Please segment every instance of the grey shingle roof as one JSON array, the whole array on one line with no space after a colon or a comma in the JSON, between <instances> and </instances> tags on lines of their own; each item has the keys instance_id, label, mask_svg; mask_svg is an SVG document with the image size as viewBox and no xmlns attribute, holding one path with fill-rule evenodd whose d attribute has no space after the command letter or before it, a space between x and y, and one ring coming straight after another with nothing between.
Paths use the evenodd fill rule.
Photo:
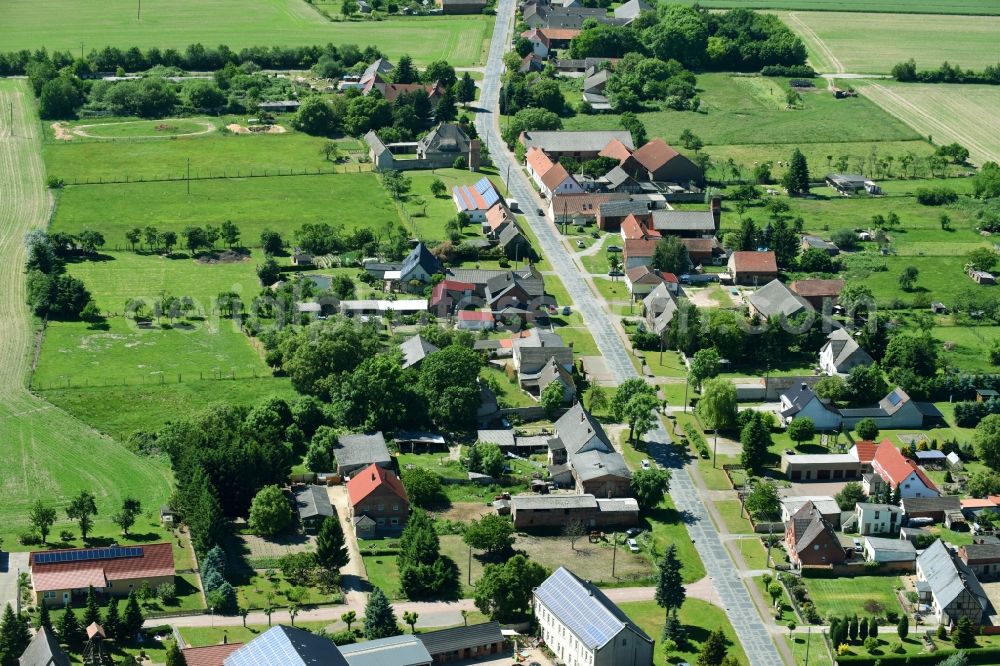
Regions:
<instances>
[{"instance_id":1,"label":"grey shingle roof","mask_svg":"<svg viewBox=\"0 0 1000 666\"><path fill-rule=\"evenodd\" d=\"M338 436L338 444L334 449L334 453L338 466L367 465L373 463L388 463L391 459L383 434L381 431L369 434L351 434Z\"/></svg>"},{"instance_id":2,"label":"grey shingle roof","mask_svg":"<svg viewBox=\"0 0 1000 666\"><path fill-rule=\"evenodd\" d=\"M749 303L766 318L781 316L790 317L813 309L805 299L790 290L784 284L777 280L772 280L749 295Z\"/></svg>"},{"instance_id":3,"label":"grey shingle roof","mask_svg":"<svg viewBox=\"0 0 1000 666\"><path fill-rule=\"evenodd\" d=\"M335 513L331 503L325 486L313 485L312 484L300 489L295 492L295 501L297 510L301 519L332 516Z\"/></svg>"},{"instance_id":4,"label":"grey shingle roof","mask_svg":"<svg viewBox=\"0 0 1000 666\"><path fill-rule=\"evenodd\" d=\"M477 441L485 443L495 444L503 448L508 448L513 449L515 446L515 439L514 430L510 429L493 429L491 430L478 430L477 435Z\"/></svg>"},{"instance_id":5,"label":"grey shingle roof","mask_svg":"<svg viewBox=\"0 0 1000 666\"><path fill-rule=\"evenodd\" d=\"M715 221L712 211L653 210L653 226L656 230L672 232L698 232L715 233Z\"/></svg>"},{"instance_id":6,"label":"grey shingle roof","mask_svg":"<svg viewBox=\"0 0 1000 666\"><path fill-rule=\"evenodd\" d=\"M441 264L438 259L434 257L423 243L419 243L405 259L400 268L401 277L404 279L419 265L429 274L443 273L443 269Z\"/></svg>"},{"instance_id":7,"label":"grey shingle roof","mask_svg":"<svg viewBox=\"0 0 1000 666\"><path fill-rule=\"evenodd\" d=\"M494 621L421 633L416 636L423 644L431 655L445 654L456 651L499 643L504 640L499 623Z\"/></svg>"},{"instance_id":8,"label":"grey shingle roof","mask_svg":"<svg viewBox=\"0 0 1000 666\"><path fill-rule=\"evenodd\" d=\"M456 124L448 123L442 123L433 129L419 141L419 148L422 153L465 153L469 151L471 141L467 134Z\"/></svg>"},{"instance_id":9,"label":"grey shingle roof","mask_svg":"<svg viewBox=\"0 0 1000 666\"><path fill-rule=\"evenodd\" d=\"M599 212L602 217L625 217L631 214L638 215L646 215L649 211L648 203L644 201L624 200L616 200L599 204Z\"/></svg>"},{"instance_id":10,"label":"grey shingle roof","mask_svg":"<svg viewBox=\"0 0 1000 666\"><path fill-rule=\"evenodd\" d=\"M942 540L938 539L917 557L918 566L940 607L945 608L967 589L976 596L984 609L989 604L974 574L965 567L964 563L954 557Z\"/></svg>"},{"instance_id":11,"label":"grey shingle roof","mask_svg":"<svg viewBox=\"0 0 1000 666\"><path fill-rule=\"evenodd\" d=\"M850 333L843 329L837 329L828 336L828 341L821 350L821 355L828 347L832 351L834 362L834 367L838 369L849 363L860 365L870 365L873 361L869 354L859 346Z\"/></svg>"},{"instance_id":12,"label":"grey shingle roof","mask_svg":"<svg viewBox=\"0 0 1000 666\"><path fill-rule=\"evenodd\" d=\"M904 513L913 513L933 511L956 511L961 510L961 498L957 496L943 496L941 497L922 497L902 498L901 503Z\"/></svg>"},{"instance_id":13,"label":"grey shingle roof","mask_svg":"<svg viewBox=\"0 0 1000 666\"><path fill-rule=\"evenodd\" d=\"M642 0L630 0L614 9L614 14L617 18L628 19L635 19L642 11L649 11L652 7Z\"/></svg>"},{"instance_id":14,"label":"grey shingle roof","mask_svg":"<svg viewBox=\"0 0 1000 666\"><path fill-rule=\"evenodd\" d=\"M386 638L373 640L339 647L340 652L350 666L385 666L390 664L394 666L423 666L432 662L432 658L424 644L417 636L409 635L400 635Z\"/></svg>"},{"instance_id":15,"label":"grey shingle roof","mask_svg":"<svg viewBox=\"0 0 1000 666\"><path fill-rule=\"evenodd\" d=\"M605 645L627 627L643 639L652 643L651 639L599 589L581 579L564 567L560 567L534 591L536 598L590 650Z\"/></svg>"},{"instance_id":16,"label":"grey shingle roof","mask_svg":"<svg viewBox=\"0 0 1000 666\"><path fill-rule=\"evenodd\" d=\"M612 139L617 139L630 149L634 149L631 133L626 130L615 130L611 131L525 131L525 148L536 146L546 152L596 152L602 150Z\"/></svg>"},{"instance_id":17,"label":"grey shingle roof","mask_svg":"<svg viewBox=\"0 0 1000 666\"><path fill-rule=\"evenodd\" d=\"M967 560L973 562L984 560L1000 560L1000 544L985 543L981 544L976 543L967 545L964 547Z\"/></svg>"},{"instance_id":18,"label":"grey shingle roof","mask_svg":"<svg viewBox=\"0 0 1000 666\"><path fill-rule=\"evenodd\" d=\"M614 449L600 423L590 414L584 410L581 404L577 403L555 422L555 426L559 439L564 443L568 456L572 457L587 450L601 450L613 453Z\"/></svg>"},{"instance_id":19,"label":"grey shingle roof","mask_svg":"<svg viewBox=\"0 0 1000 666\"><path fill-rule=\"evenodd\" d=\"M399 345L399 347L403 354L403 360L402 367L405 369L416 365L423 361L426 356L439 350L440 349L428 341L418 334L408 339Z\"/></svg>"},{"instance_id":20,"label":"grey shingle roof","mask_svg":"<svg viewBox=\"0 0 1000 666\"><path fill-rule=\"evenodd\" d=\"M609 476L616 476L626 478L630 478L630 473L621 454L616 452L610 452L591 450L572 456L570 462L578 477L584 481Z\"/></svg>"},{"instance_id":21,"label":"grey shingle roof","mask_svg":"<svg viewBox=\"0 0 1000 666\"><path fill-rule=\"evenodd\" d=\"M37 632L19 659L18 666L70 666L70 661L66 654L62 651L57 640L52 632L42 627Z\"/></svg>"},{"instance_id":22,"label":"grey shingle roof","mask_svg":"<svg viewBox=\"0 0 1000 666\"><path fill-rule=\"evenodd\" d=\"M519 510L576 508L597 508L597 502L595 496L588 494L565 494L561 493L548 495L515 495L510 500L512 508Z\"/></svg>"}]
</instances>

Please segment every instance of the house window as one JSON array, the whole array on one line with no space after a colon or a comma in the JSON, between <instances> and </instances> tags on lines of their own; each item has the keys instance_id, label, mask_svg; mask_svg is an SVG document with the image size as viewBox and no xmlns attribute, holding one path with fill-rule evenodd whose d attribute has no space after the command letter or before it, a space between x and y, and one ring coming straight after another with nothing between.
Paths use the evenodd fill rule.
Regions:
<instances>
[{"instance_id":1,"label":"house window","mask_svg":"<svg viewBox=\"0 0 1000 666\"><path fill-rule=\"evenodd\" d=\"M399 511L399 505L397 504L393 504L392 507L392 511L397 512L395 511Z\"/></svg>"},{"instance_id":2,"label":"house window","mask_svg":"<svg viewBox=\"0 0 1000 666\"><path fill-rule=\"evenodd\" d=\"M385 524L385 518L378 518L377 520L377 524L380 526L384 526Z\"/></svg>"},{"instance_id":3,"label":"house window","mask_svg":"<svg viewBox=\"0 0 1000 666\"><path fill-rule=\"evenodd\" d=\"M394 517L390 519L390 524L394 526L398 525L399 523L399 519L395 517Z\"/></svg>"},{"instance_id":4,"label":"house window","mask_svg":"<svg viewBox=\"0 0 1000 666\"><path fill-rule=\"evenodd\" d=\"M381 504L381 503L377 505L377 511L380 512L384 511L384 504Z\"/></svg>"},{"instance_id":5,"label":"house window","mask_svg":"<svg viewBox=\"0 0 1000 666\"><path fill-rule=\"evenodd\" d=\"M55 591L46 591L42 594L44 599L49 599L56 598L57 594Z\"/></svg>"},{"instance_id":6,"label":"house window","mask_svg":"<svg viewBox=\"0 0 1000 666\"><path fill-rule=\"evenodd\" d=\"M880 512L878 511L876 511L874 516L876 520L880 518Z\"/></svg>"}]
</instances>

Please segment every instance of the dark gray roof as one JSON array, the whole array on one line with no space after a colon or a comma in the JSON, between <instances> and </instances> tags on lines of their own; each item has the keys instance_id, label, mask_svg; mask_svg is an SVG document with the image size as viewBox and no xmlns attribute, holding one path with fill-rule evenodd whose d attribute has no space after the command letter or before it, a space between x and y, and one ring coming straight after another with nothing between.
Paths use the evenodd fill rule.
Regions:
<instances>
[{"instance_id":1,"label":"dark gray roof","mask_svg":"<svg viewBox=\"0 0 1000 666\"><path fill-rule=\"evenodd\" d=\"M471 141L467 134L457 124L443 123L432 130L419 141L419 149L426 153L446 153L463 154L469 151Z\"/></svg>"},{"instance_id":2,"label":"dark gray roof","mask_svg":"<svg viewBox=\"0 0 1000 666\"><path fill-rule=\"evenodd\" d=\"M564 567L560 567L535 590L535 597L589 649L602 647L617 636L624 628L629 628L642 639L652 643L652 639L603 593L600 589L581 579Z\"/></svg>"},{"instance_id":3,"label":"dark gray roof","mask_svg":"<svg viewBox=\"0 0 1000 666\"><path fill-rule=\"evenodd\" d=\"M961 498L957 496L942 496L940 497L922 497L902 498L901 505L904 512L908 514L921 512L954 511L961 510Z\"/></svg>"},{"instance_id":4,"label":"dark gray roof","mask_svg":"<svg viewBox=\"0 0 1000 666\"><path fill-rule=\"evenodd\" d=\"M944 609L949 605L966 589L974 595L984 610L989 604L986 595L974 574L959 559L955 557L942 540L938 539L917 557L918 566L940 608Z\"/></svg>"},{"instance_id":5,"label":"dark gray roof","mask_svg":"<svg viewBox=\"0 0 1000 666\"><path fill-rule=\"evenodd\" d=\"M873 361L869 354L859 346L849 332L841 328L830 333L828 341L821 350L821 355L828 346L832 352L834 367L838 369L845 366L848 362L858 365L870 365Z\"/></svg>"},{"instance_id":6,"label":"dark gray roof","mask_svg":"<svg viewBox=\"0 0 1000 666\"><path fill-rule=\"evenodd\" d=\"M786 399L791 403L791 407L784 410L782 414L786 416L792 416L802 410L811 402L815 399L819 400L815 393L805 382L798 383L782 394L782 397ZM820 400L820 404L828 411L835 411Z\"/></svg>"},{"instance_id":7,"label":"dark gray roof","mask_svg":"<svg viewBox=\"0 0 1000 666\"><path fill-rule=\"evenodd\" d=\"M266 631L228 656L223 662L225 666L346 666L349 664L331 640L294 627L278 625Z\"/></svg>"},{"instance_id":8,"label":"dark gray roof","mask_svg":"<svg viewBox=\"0 0 1000 666\"><path fill-rule=\"evenodd\" d=\"M653 210L653 226L656 230L672 232L698 232L715 233L715 221L712 211Z\"/></svg>"},{"instance_id":9,"label":"dark gray roof","mask_svg":"<svg viewBox=\"0 0 1000 666\"><path fill-rule=\"evenodd\" d=\"M334 448L334 455L339 466L367 465L373 463L389 463L391 459L382 431L370 434L351 434L338 436L338 445Z\"/></svg>"},{"instance_id":10,"label":"dark gray roof","mask_svg":"<svg viewBox=\"0 0 1000 666\"><path fill-rule=\"evenodd\" d=\"M626 130L596 131L525 131L525 148L536 146L546 152L598 152L614 139L619 139L628 149L633 150L634 146L630 132Z\"/></svg>"},{"instance_id":11,"label":"dark gray roof","mask_svg":"<svg viewBox=\"0 0 1000 666\"><path fill-rule=\"evenodd\" d=\"M428 341L418 334L408 339L399 345L400 349L403 354L403 360L402 367L405 369L416 365L423 361L426 356L439 350L440 349Z\"/></svg>"},{"instance_id":12,"label":"dark gray roof","mask_svg":"<svg viewBox=\"0 0 1000 666\"><path fill-rule=\"evenodd\" d=\"M776 278L749 295L749 303L766 318L785 316L790 317L813 309L811 305L803 298L789 289Z\"/></svg>"},{"instance_id":13,"label":"dark gray roof","mask_svg":"<svg viewBox=\"0 0 1000 666\"><path fill-rule=\"evenodd\" d=\"M339 646L339 650L350 666L424 666L432 663L432 658L424 644L417 636L404 634L381 639L372 640L348 645Z\"/></svg>"},{"instance_id":14,"label":"dark gray roof","mask_svg":"<svg viewBox=\"0 0 1000 666\"><path fill-rule=\"evenodd\" d=\"M555 426L559 439L564 443L568 456L572 457L585 451L594 450L602 450L609 453L615 451L600 423L590 414L585 410L581 404L577 403L555 422Z\"/></svg>"},{"instance_id":15,"label":"dark gray roof","mask_svg":"<svg viewBox=\"0 0 1000 666\"><path fill-rule=\"evenodd\" d=\"M647 202L643 201L625 200L619 200L617 201L610 201L599 204L599 212L602 217L626 217L631 214L642 215L649 213L649 208Z\"/></svg>"},{"instance_id":16,"label":"dark gray roof","mask_svg":"<svg viewBox=\"0 0 1000 666\"><path fill-rule=\"evenodd\" d=\"M502 448L508 448L513 449L515 446L515 439L514 430L510 429L494 429L492 430L478 430L477 435L477 441L480 442L499 445Z\"/></svg>"},{"instance_id":17,"label":"dark gray roof","mask_svg":"<svg viewBox=\"0 0 1000 666\"><path fill-rule=\"evenodd\" d=\"M335 514L325 486L313 485L308 485L303 488L296 490L294 494L296 506L301 519L332 516Z\"/></svg>"},{"instance_id":18,"label":"dark gray roof","mask_svg":"<svg viewBox=\"0 0 1000 666\"><path fill-rule=\"evenodd\" d=\"M51 632L42 626L32 639L28 646L20 657L18 662L19 666L70 666L70 661L66 654L62 651L57 640Z\"/></svg>"},{"instance_id":19,"label":"dark gray roof","mask_svg":"<svg viewBox=\"0 0 1000 666\"><path fill-rule=\"evenodd\" d=\"M600 92L612 73L606 69L602 69L585 78L583 85L583 90L586 92Z\"/></svg>"},{"instance_id":20,"label":"dark gray roof","mask_svg":"<svg viewBox=\"0 0 1000 666\"><path fill-rule=\"evenodd\" d=\"M456 627L434 631L421 633L416 636L423 644L432 656L503 642L503 637L499 623L494 621L466 626Z\"/></svg>"},{"instance_id":21,"label":"dark gray roof","mask_svg":"<svg viewBox=\"0 0 1000 666\"><path fill-rule=\"evenodd\" d=\"M596 450L590 450L571 457L570 463L578 476L583 481L609 476L616 476L630 479L630 473L621 454L617 452L608 452Z\"/></svg>"},{"instance_id":22,"label":"dark gray roof","mask_svg":"<svg viewBox=\"0 0 1000 666\"><path fill-rule=\"evenodd\" d=\"M513 242L528 242L516 224L507 224L501 231L498 240L499 247L505 248Z\"/></svg>"},{"instance_id":23,"label":"dark gray roof","mask_svg":"<svg viewBox=\"0 0 1000 666\"><path fill-rule=\"evenodd\" d=\"M832 526L822 515L812 502L807 502L792 516L791 520L795 525L795 535L797 539L795 543L796 551L805 550L823 533L830 533L835 541L839 541Z\"/></svg>"},{"instance_id":24,"label":"dark gray roof","mask_svg":"<svg viewBox=\"0 0 1000 666\"><path fill-rule=\"evenodd\" d=\"M964 546L966 557L966 561L989 560L995 560L1000 559L1000 544L990 543L975 543Z\"/></svg>"},{"instance_id":25,"label":"dark gray roof","mask_svg":"<svg viewBox=\"0 0 1000 666\"><path fill-rule=\"evenodd\" d=\"M439 273L443 273L443 268L439 260L433 256L423 243L419 243L405 259L400 268L400 274L403 279L415 269L419 265L430 275Z\"/></svg>"}]
</instances>

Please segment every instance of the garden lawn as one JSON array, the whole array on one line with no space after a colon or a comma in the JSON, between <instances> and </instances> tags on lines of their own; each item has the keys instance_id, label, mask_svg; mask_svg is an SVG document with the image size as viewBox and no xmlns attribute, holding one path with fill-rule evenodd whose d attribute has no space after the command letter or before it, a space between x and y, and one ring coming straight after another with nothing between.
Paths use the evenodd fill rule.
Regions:
<instances>
[{"instance_id":1,"label":"garden lawn","mask_svg":"<svg viewBox=\"0 0 1000 666\"><path fill-rule=\"evenodd\" d=\"M750 569L764 569L769 568L767 561L767 550L758 537L740 539L736 542L745 562Z\"/></svg>"},{"instance_id":2,"label":"garden lawn","mask_svg":"<svg viewBox=\"0 0 1000 666\"><path fill-rule=\"evenodd\" d=\"M789 641L796 664L805 664L808 652L808 663L814 666L835 666L820 631L816 630L805 633L795 632Z\"/></svg>"},{"instance_id":3,"label":"garden lawn","mask_svg":"<svg viewBox=\"0 0 1000 666\"><path fill-rule=\"evenodd\" d=\"M732 534L752 533L752 528L749 521L746 517L741 517L741 504L736 498L732 500L718 500L714 501L717 510L727 531Z\"/></svg>"},{"instance_id":4,"label":"garden lawn","mask_svg":"<svg viewBox=\"0 0 1000 666\"><path fill-rule=\"evenodd\" d=\"M786 144L786 158L796 145L813 143L874 142L920 139L916 132L863 97L837 100L825 89L822 79L817 81L817 90L803 93L802 108L790 110L786 108L784 92L787 88L787 79L754 77L713 73L698 75L698 92L702 104L698 112L665 110L639 113L650 137L660 137L674 145L683 129L689 129L706 143L705 151L715 157L714 146L730 144ZM615 116L581 114L564 120L564 127L571 130L610 129L619 126Z\"/></svg>"},{"instance_id":5,"label":"garden lawn","mask_svg":"<svg viewBox=\"0 0 1000 666\"><path fill-rule=\"evenodd\" d=\"M700 652L701 646L713 629L722 629L728 640L728 654L738 659L740 663L746 663L746 656L724 610L699 599L687 598L681 607L679 614L679 618L685 629L690 645L686 651L676 651L666 654L660 642L664 620L664 610L653 601L623 602L618 606L652 638L658 642L653 654L653 662L655 666L664 666L668 663L695 663Z\"/></svg>"},{"instance_id":6,"label":"garden lawn","mask_svg":"<svg viewBox=\"0 0 1000 666\"><path fill-rule=\"evenodd\" d=\"M396 561L396 555L364 555L363 559L369 583L374 587L380 587L390 599L404 599L399 588L399 573Z\"/></svg>"},{"instance_id":7,"label":"garden lawn","mask_svg":"<svg viewBox=\"0 0 1000 666\"><path fill-rule=\"evenodd\" d=\"M179 234L186 226L211 224L217 227L227 220L232 220L241 231L243 244L258 245L261 231L268 229L279 231L288 242L303 223L328 223L347 232L363 227L381 231L387 224L398 225L401 219L395 205L373 172L349 174L208 180L190 182L190 195L184 181L173 182L70 186L60 192L51 231L75 234L85 229L100 230L107 242L106 250L126 247L125 232L136 226L155 226L161 231L171 230ZM136 217L137 211L142 211L141 219Z\"/></svg>"},{"instance_id":8,"label":"garden lawn","mask_svg":"<svg viewBox=\"0 0 1000 666\"><path fill-rule=\"evenodd\" d=\"M783 588L779 602L779 607L775 608L771 603L771 597L767 589L762 576L756 576L752 578L753 585L755 585L771 611L772 615L779 624L783 625L789 621L795 621L796 617L787 594ZM775 611L780 612L780 617L774 617L777 613ZM776 581L772 581L771 585Z\"/></svg>"},{"instance_id":9,"label":"garden lawn","mask_svg":"<svg viewBox=\"0 0 1000 666\"><path fill-rule=\"evenodd\" d=\"M560 278L556 273L544 274L545 288L545 292L554 298L557 306L572 305L573 301Z\"/></svg>"},{"instance_id":10,"label":"garden lawn","mask_svg":"<svg viewBox=\"0 0 1000 666\"><path fill-rule=\"evenodd\" d=\"M101 140L78 137L68 141L55 139L51 128L46 125L43 152L48 173L71 184L75 181L130 180L185 177L189 159L192 178L211 176L270 173L309 170L331 171L336 165L324 157L321 150L329 140L293 131L280 134L236 134L219 132L185 137L143 140ZM85 131L112 133L141 126L125 120L121 122L102 119L100 124ZM362 145L352 138L336 141L342 156ZM244 117L204 118L215 126L222 126L228 122L246 122ZM95 119L65 124L68 129L80 124L94 124ZM165 121L147 121L172 124L191 121L170 119ZM341 164L342 168L357 171L358 164ZM290 116L278 121L285 126L289 125Z\"/></svg>"},{"instance_id":11,"label":"garden lawn","mask_svg":"<svg viewBox=\"0 0 1000 666\"><path fill-rule=\"evenodd\" d=\"M810 64L821 72L889 73L895 64L915 57L918 61L918 68L933 69L946 60L953 65L980 70L986 66L996 64L996 36L1000 30L1000 17L966 16L944 16L833 12L778 13L783 21L802 38L808 48Z\"/></svg>"},{"instance_id":12,"label":"garden lawn","mask_svg":"<svg viewBox=\"0 0 1000 666\"><path fill-rule=\"evenodd\" d=\"M561 315L549 318L554 332L558 334L566 345L573 345L574 353L584 356L595 356L600 354L597 345L579 313L573 312L569 315Z\"/></svg>"},{"instance_id":13,"label":"garden lawn","mask_svg":"<svg viewBox=\"0 0 1000 666\"><path fill-rule=\"evenodd\" d=\"M866 602L873 600L883 604L885 609L899 612L901 608L895 594L895 588L902 586L898 576L859 576L849 578L845 577L832 579L812 578L804 578L809 594L821 616L825 618L848 615L871 615L863 608Z\"/></svg>"},{"instance_id":14,"label":"garden lawn","mask_svg":"<svg viewBox=\"0 0 1000 666\"><path fill-rule=\"evenodd\" d=\"M521 389L517 382L508 378L505 372L491 366L485 366L480 372L480 377L490 379L494 382L494 386L499 387L500 390L497 395L498 400L511 407L530 407L537 406L538 402L531 396Z\"/></svg>"},{"instance_id":15,"label":"garden lawn","mask_svg":"<svg viewBox=\"0 0 1000 666\"><path fill-rule=\"evenodd\" d=\"M297 0L215 0L211 2L180 0L166 4L148 3L142 6L140 18L136 20L136 4L126 0L57 0L40 5L30 0L13 0L5 4L5 29L0 39L0 52L43 48L78 53L82 42L87 51L105 46L185 49L189 44L226 45L236 51L251 46L320 46L325 44L375 46L394 61L405 53L424 64L444 58L456 67L483 63L484 42L492 26L492 16L393 17L380 21L357 20L332 22L307 3Z\"/></svg>"},{"instance_id":16,"label":"garden lawn","mask_svg":"<svg viewBox=\"0 0 1000 666\"><path fill-rule=\"evenodd\" d=\"M223 627L210 627L206 626L194 627L186 626L177 628L184 641L191 647L207 646L220 644L225 639L232 643L240 642L245 643L251 641L269 628L267 624L248 624L246 628L240 625L235 625ZM313 631L324 629L333 625L342 625L339 620L334 622L312 621L296 621L295 626ZM274 625L280 624L276 616L273 620ZM355 629L360 626L360 621L354 624Z\"/></svg>"},{"instance_id":17,"label":"garden lawn","mask_svg":"<svg viewBox=\"0 0 1000 666\"><path fill-rule=\"evenodd\" d=\"M640 525L645 527L652 533L652 547L650 551L651 560L656 563L670 545L677 545L678 556L682 563L682 576L685 583L697 581L706 575L704 566L682 520L681 515L674 506L672 499L668 495L658 508L646 513Z\"/></svg>"},{"instance_id":18,"label":"garden lawn","mask_svg":"<svg viewBox=\"0 0 1000 666\"><path fill-rule=\"evenodd\" d=\"M598 291L609 303L628 303L631 297L623 278L613 280L602 278L595 278L594 281Z\"/></svg>"},{"instance_id":19,"label":"garden lawn","mask_svg":"<svg viewBox=\"0 0 1000 666\"><path fill-rule=\"evenodd\" d=\"M426 241L441 241L448 238L446 227L447 222L455 218L458 212L452 195L455 186L474 184L486 175L501 191L503 187L502 179L493 172L489 173L447 168L428 171L407 171L406 176L411 179L410 193L406 196L405 205L412 217L411 221L417 236ZM483 238L479 223L471 223L462 230L463 238ZM438 198L431 194L431 183L436 180L442 181L446 187L446 192Z\"/></svg>"}]
</instances>

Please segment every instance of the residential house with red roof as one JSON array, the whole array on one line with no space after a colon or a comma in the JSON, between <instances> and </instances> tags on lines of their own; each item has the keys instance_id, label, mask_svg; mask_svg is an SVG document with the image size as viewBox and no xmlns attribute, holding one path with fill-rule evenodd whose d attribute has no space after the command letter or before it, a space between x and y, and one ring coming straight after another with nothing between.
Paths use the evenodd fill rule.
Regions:
<instances>
[{"instance_id":1,"label":"residential house with red roof","mask_svg":"<svg viewBox=\"0 0 1000 666\"><path fill-rule=\"evenodd\" d=\"M926 497L939 497L941 493L931 479L911 460L904 457L900 451L887 438L879 444L872 462L872 470L882 478L895 491L898 487L901 498Z\"/></svg>"},{"instance_id":2,"label":"residential house with red roof","mask_svg":"<svg viewBox=\"0 0 1000 666\"><path fill-rule=\"evenodd\" d=\"M628 240L623 243L623 267L626 272L632 269L642 266L649 266L652 262L658 240L656 239L637 239L635 240Z\"/></svg>"},{"instance_id":3,"label":"residential house with red roof","mask_svg":"<svg viewBox=\"0 0 1000 666\"><path fill-rule=\"evenodd\" d=\"M811 303L814 308L821 312L827 303L831 308L836 302L845 284L843 279L809 279L794 281L788 286L791 290Z\"/></svg>"},{"instance_id":4,"label":"residential house with red roof","mask_svg":"<svg viewBox=\"0 0 1000 666\"><path fill-rule=\"evenodd\" d=\"M629 214L622 222L620 231L623 241L657 239L661 238L660 232L650 226L652 215L641 215Z\"/></svg>"},{"instance_id":5,"label":"residential house with red roof","mask_svg":"<svg viewBox=\"0 0 1000 666\"><path fill-rule=\"evenodd\" d=\"M540 57L547 57L551 51L568 48L571 41L581 33L582 29L572 28L536 28L524 32L520 35L531 43L534 54Z\"/></svg>"},{"instance_id":6,"label":"residential house with red roof","mask_svg":"<svg viewBox=\"0 0 1000 666\"><path fill-rule=\"evenodd\" d=\"M147 584L151 590L164 583L174 584L175 568L171 543L156 543L133 546L115 546L109 547L36 551L29 554L31 581L36 603L62 607L77 597L85 596L91 586L98 595L123 597Z\"/></svg>"},{"instance_id":7,"label":"residential house with red roof","mask_svg":"<svg viewBox=\"0 0 1000 666\"><path fill-rule=\"evenodd\" d=\"M639 180L643 179L658 182L671 182L685 185L692 182L698 184L702 183L704 179L702 171L690 160L659 138L654 138L632 153L632 156L642 169L631 174Z\"/></svg>"},{"instance_id":8,"label":"residential house with red roof","mask_svg":"<svg viewBox=\"0 0 1000 666\"><path fill-rule=\"evenodd\" d=\"M583 194L584 190L572 175L558 162L552 160L540 148L532 146L526 153L525 162L529 175L546 198L551 198L555 195Z\"/></svg>"},{"instance_id":9,"label":"residential house with red roof","mask_svg":"<svg viewBox=\"0 0 1000 666\"><path fill-rule=\"evenodd\" d=\"M662 272L647 265L643 265L631 269L625 272L625 283L634 300L642 299L651 292L659 285L665 285L672 294L677 295L679 284L678 278L673 273Z\"/></svg>"},{"instance_id":10,"label":"residential house with red roof","mask_svg":"<svg viewBox=\"0 0 1000 666\"><path fill-rule=\"evenodd\" d=\"M734 284L747 285L763 285L777 278L778 272L775 254L771 251L760 252L756 251L735 251L730 257L728 264L728 271Z\"/></svg>"},{"instance_id":11,"label":"residential house with red roof","mask_svg":"<svg viewBox=\"0 0 1000 666\"><path fill-rule=\"evenodd\" d=\"M358 538L371 538L398 533L405 527L409 512L409 503L406 491L401 481L395 473L373 464L353 476L346 484L350 507L349 515Z\"/></svg>"},{"instance_id":12,"label":"residential house with red roof","mask_svg":"<svg viewBox=\"0 0 1000 666\"><path fill-rule=\"evenodd\" d=\"M186 666L223 666L225 659L238 649L243 646L243 643L224 643L220 644L200 647L182 648L181 651L184 657Z\"/></svg>"},{"instance_id":13,"label":"residential house with red roof","mask_svg":"<svg viewBox=\"0 0 1000 666\"><path fill-rule=\"evenodd\" d=\"M481 307L483 299L475 295L476 285L463 281L445 279L434 286L429 304L430 311L439 317L446 317L461 309L468 307Z\"/></svg>"},{"instance_id":14,"label":"residential house with red roof","mask_svg":"<svg viewBox=\"0 0 1000 666\"><path fill-rule=\"evenodd\" d=\"M492 310L460 310L457 315L457 320L456 327L461 330L477 331L484 330L492 330L495 326L495 320Z\"/></svg>"}]
</instances>

